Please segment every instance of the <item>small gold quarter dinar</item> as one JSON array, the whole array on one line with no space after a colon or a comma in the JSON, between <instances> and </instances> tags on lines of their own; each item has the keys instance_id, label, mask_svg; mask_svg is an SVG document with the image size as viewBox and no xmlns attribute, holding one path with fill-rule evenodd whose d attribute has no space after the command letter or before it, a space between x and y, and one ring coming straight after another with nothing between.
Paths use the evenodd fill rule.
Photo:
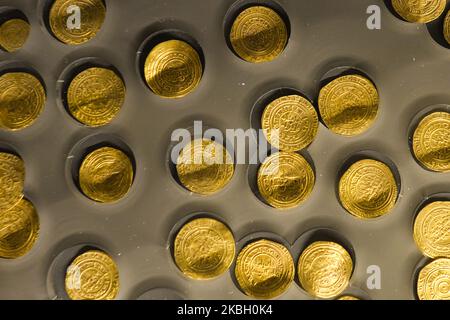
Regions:
<instances>
[{"instance_id":1,"label":"small gold quarter dinar","mask_svg":"<svg viewBox=\"0 0 450 320\"><path fill-rule=\"evenodd\" d=\"M416 158L424 167L432 171L439 172L450 172L450 112L435 112L426 116L421 120L414 133L413 140L413 151Z\"/></svg>"},{"instance_id":2,"label":"small gold quarter dinar","mask_svg":"<svg viewBox=\"0 0 450 320\"><path fill-rule=\"evenodd\" d=\"M116 116L119 112L124 102L125 96L125 86L121 78L112 70L105 68L93 67L85 70L76 75L70 84L67 93L67 103L69 111L74 118L80 122L88 126L101 126L110 123Z\"/></svg>"},{"instance_id":3,"label":"small gold quarter dinar","mask_svg":"<svg viewBox=\"0 0 450 320\"><path fill-rule=\"evenodd\" d=\"M280 152L272 155L265 160L258 170L257 183L259 192L266 202L273 207L279 209L289 209L297 206L306 200L313 190L315 182L315 175L311 166L304 157L296 153Z\"/></svg>"},{"instance_id":4,"label":"small gold quarter dinar","mask_svg":"<svg viewBox=\"0 0 450 320\"><path fill-rule=\"evenodd\" d=\"M398 189L396 180L389 166L380 161L369 159L365 159L356 162L350 166L340 179L338 188L340 201L344 208L350 213L358 218L367 219L373 219L385 215L395 206L398 195Z\"/></svg>"},{"instance_id":5,"label":"small gold quarter dinar","mask_svg":"<svg viewBox=\"0 0 450 320\"><path fill-rule=\"evenodd\" d=\"M22 19L17 18L13 18L6 21L1 24L0 29L0 47L9 52L13 52L18 50L23 47L28 38L30 31L30 26L28 22Z\"/></svg>"},{"instance_id":6,"label":"small gold quarter dinar","mask_svg":"<svg viewBox=\"0 0 450 320\"><path fill-rule=\"evenodd\" d=\"M186 96L197 88L201 80L203 72L203 66L199 54L191 45L184 41L178 40L169 40L158 44L151 50L146 59L144 67L144 73L147 84L154 93L165 98L180 98Z\"/></svg>"},{"instance_id":7,"label":"small gold quarter dinar","mask_svg":"<svg viewBox=\"0 0 450 320\"><path fill-rule=\"evenodd\" d=\"M425 206L418 214L415 220L414 227L414 239L417 245L422 252L422 253L431 258L445 257L450 258L450 201L435 201Z\"/></svg>"},{"instance_id":8,"label":"small gold quarter dinar","mask_svg":"<svg viewBox=\"0 0 450 320\"><path fill-rule=\"evenodd\" d=\"M379 97L377 89L373 83L368 79L359 75L345 75L337 78L323 87L320 91L318 103L321 116L324 123L332 132L345 136L354 136L362 133L369 129L373 124L377 116L379 104Z\"/></svg>"},{"instance_id":9,"label":"small gold quarter dinar","mask_svg":"<svg viewBox=\"0 0 450 320\"><path fill-rule=\"evenodd\" d=\"M184 187L190 191L202 195L210 195L218 192L224 188L232 179L234 172L234 165L233 160L230 154L224 146L214 141L206 139L196 139L187 144L181 151L177 160L176 169L179 180Z\"/></svg>"},{"instance_id":10,"label":"small gold quarter dinar","mask_svg":"<svg viewBox=\"0 0 450 320\"><path fill-rule=\"evenodd\" d=\"M119 273L116 264L110 256L104 252L99 250L90 250L81 254L74 259L66 270L65 281L65 287L68 297L73 300L114 300L118 294L119 288Z\"/></svg>"},{"instance_id":11,"label":"small gold quarter dinar","mask_svg":"<svg viewBox=\"0 0 450 320\"><path fill-rule=\"evenodd\" d=\"M446 5L446 0L428 0L424 1L410 0L392 0L392 5L396 12L405 20L412 23L428 23L438 19L440 15L444 12Z\"/></svg>"},{"instance_id":12,"label":"small gold quarter dinar","mask_svg":"<svg viewBox=\"0 0 450 320\"><path fill-rule=\"evenodd\" d=\"M50 28L54 36L60 41L69 45L80 45L94 38L100 30L105 19L106 13L106 8L102 0L55 0L51 6L49 14L49 22ZM79 8L80 12L79 21L74 20L70 26L68 22L69 22L74 14L74 11L70 8Z\"/></svg>"},{"instance_id":13,"label":"small gold quarter dinar","mask_svg":"<svg viewBox=\"0 0 450 320\"><path fill-rule=\"evenodd\" d=\"M232 233L228 227L220 221L209 218L198 218L185 224L178 233L175 239L174 246L174 258L177 265L184 275L192 279L203 280L215 278L227 271L233 262L235 254L235 241Z\"/></svg>"},{"instance_id":14,"label":"small gold quarter dinar","mask_svg":"<svg viewBox=\"0 0 450 320\"><path fill-rule=\"evenodd\" d=\"M446 15L444 21L443 29L443 33L444 37L448 44L450 44L450 10L449 10Z\"/></svg>"},{"instance_id":15,"label":"small gold quarter dinar","mask_svg":"<svg viewBox=\"0 0 450 320\"><path fill-rule=\"evenodd\" d=\"M271 61L278 57L284 50L287 44L288 38L288 31L285 23L278 13L273 9L263 6L253 6L242 11L233 22L229 38L231 44L236 54L245 61L253 63L258 63Z\"/></svg>"},{"instance_id":16,"label":"small gold quarter dinar","mask_svg":"<svg viewBox=\"0 0 450 320\"><path fill-rule=\"evenodd\" d=\"M349 281L353 272L353 262L351 257L347 250L338 243L326 241L318 241L309 245L301 254L298 264L298 275L301 286L312 296L326 299L335 297L339 295L348 287Z\"/></svg>"},{"instance_id":17,"label":"small gold quarter dinar","mask_svg":"<svg viewBox=\"0 0 450 320\"><path fill-rule=\"evenodd\" d=\"M235 273L236 279L242 291L247 295L254 298L263 299L269 299L277 297L286 291L290 286L294 280L295 268L292 256L287 248L283 245L273 241L263 239L251 243L244 247L238 256L235 269Z\"/></svg>"},{"instance_id":18,"label":"small gold quarter dinar","mask_svg":"<svg viewBox=\"0 0 450 320\"><path fill-rule=\"evenodd\" d=\"M45 90L41 82L34 75L24 72L9 72L0 76L0 128L5 130L14 131L23 129L34 123L43 110L46 100L46 95Z\"/></svg>"},{"instance_id":19,"label":"small gold quarter dinar","mask_svg":"<svg viewBox=\"0 0 450 320\"><path fill-rule=\"evenodd\" d=\"M89 198L95 201L103 203L109 203L118 201L126 195L132 186L134 174L132 163L130 159L125 153L118 149L110 147L102 147L88 154L84 159L79 170L79 184L83 193Z\"/></svg>"},{"instance_id":20,"label":"small gold quarter dinar","mask_svg":"<svg viewBox=\"0 0 450 320\"><path fill-rule=\"evenodd\" d=\"M19 258L28 253L34 245L38 237L39 229L39 219L36 211L32 203L27 200L23 199L11 209L7 211L0 211L0 258L13 259Z\"/></svg>"},{"instance_id":21,"label":"small gold quarter dinar","mask_svg":"<svg viewBox=\"0 0 450 320\"><path fill-rule=\"evenodd\" d=\"M273 146L282 151L293 152L303 149L312 143L317 134L319 123L317 112L312 104L306 99L298 95L289 95L277 99L270 103L265 109L262 116L262 128L266 138Z\"/></svg>"},{"instance_id":22,"label":"small gold quarter dinar","mask_svg":"<svg viewBox=\"0 0 450 320\"><path fill-rule=\"evenodd\" d=\"M337 300L348 301L355 301L362 300L358 298L353 296L347 295L343 296L342 296L337 299Z\"/></svg>"},{"instance_id":23,"label":"small gold quarter dinar","mask_svg":"<svg viewBox=\"0 0 450 320\"><path fill-rule=\"evenodd\" d=\"M420 300L450 300L450 258L440 258L431 262L424 267L420 270L417 282L417 293Z\"/></svg>"},{"instance_id":24,"label":"small gold quarter dinar","mask_svg":"<svg viewBox=\"0 0 450 320\"><path fill-rule=\"evenodd\" d=\"M22 159L16 155L4 152L0 152L0 213L6 212L16 206L23 198L23 191L25 179L25 167Z\"/></svg>"}]
</instances>

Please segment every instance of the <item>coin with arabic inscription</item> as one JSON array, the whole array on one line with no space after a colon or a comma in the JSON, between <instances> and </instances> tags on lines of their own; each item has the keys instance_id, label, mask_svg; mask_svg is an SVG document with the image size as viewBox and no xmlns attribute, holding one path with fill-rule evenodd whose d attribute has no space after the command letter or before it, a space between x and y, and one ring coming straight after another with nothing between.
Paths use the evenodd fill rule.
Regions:
<instances>
[{"instance_id":1,"label":"coin with arabic inscription","mask_svg":"<svg viewBox=\"0 0 450 320\"><path fill-rule=\"evenodd\" d=\"M285 23L278 13L273 9L263 6L253 6L242 11L233 22L229 38L231 44L236 54L244 60L253 63L258 63L271 61L278 57L284 50L287 44L288 38L288 31Z\"/></svg>"},{"instance_id":2,"label":"coin with arabic inscription","mask_svg":"<svg viewBox=\"0 0 450 320\"><path fill-rule=\"evenodd\" d=\"M176 167L178 177L182 185L191 192L203 195L210 195L220 191L231 181L234 173L234 163L230 154L224 146L211 140L205 139L196 139L187 144L181 151L178 157Z\"/></svg>"},{"instance_id":3,"label":"coin with arabic inscription","mask_svg":"<svg viewBox=\"0 0 450 320\"><path fill-rule=\"evenodd\" d=\"M353 296L345 295L346 296L342 296L337 299L337 300L348 301L357 301L361 299L358 298Z\"/></svg>"},{"instance_id":4,"label":"coin with arabic inscription","mask_svg":"<svg viewBox=\"0 0 450 320\"><path fill-rule=\"evenodd\" d=\"M421 249L422 253L431 258L445 257L450 258L450 201L436 201L427 205L420 211L415 220L414 227L414 239L417 245Z\"/></svg>"},{"instance_id":5,"label":"coin with arabic inscription","mask_svg":"<svg viewBox=\"0 0 450 320\"><path fill-rule=\"evenodd\" d=\"M76 75L70 84L67 93L67 103L69 111L74 118L80 122L88 126L101 126L110 123L116 116L119 112L124 102L125 96L125 86L122 80L114 71L104 68L93 67L85 70Z\"/></svg>"},{"instance_id":6,"label":"coin with arabic inscription","mask_svg":"<svg viewBox=\"0 0 450 320\"><path fill-rule=\"evenodd\" d=\"M23 72L9 72L0 76L0 128L11 131L21 130L33 124L43 110L46 100L46 95L45 90L40 80L31 74Z\"/></svg>"},{"instance_id":7,"label":"coin with arabic inscription","mask_svg":"<svg viewBox=\"0 0 450 320\"><path fill-rule=\"evenodd\" d=\"M0 258L13 259L19 258L28 253L34 245L38 237L39 231L39 219L35 208L30 201L23 199L11 209L7 211L0 211Z\"/></svg>"},{"instance_id":8,"label":"coin with arabic inscription","mask_svg":"<svg viewBox=\"0 0 450 320\"><path fill-rule=\"evenodd\" d=\"M19 157L10 153L0 152L0 212L5 212L11 209L15 206L22 200L25 176L25 167L22 159Z\"/></svg>"},{"instance_id":9,"label":"coin with arabic inscription","mask_svg":"<svg viewBox=\"0 0 450 320\"><path fill-rule=\"evenodd\" d=\"M300 283L305 290L313 296L326 299L335 297L342 293L348 286L353 270L353 262L351 256L344 247L336 243L327 241L318 241L309 245L301 254L298 264L298 275Z\"/></svg>"},{"instance_id":10,"label":"coin with arabic inscription","mask_svg":"<svg viewBox=\"0 0 450 320\"><path fill-rule=\"evenodd\" d=\"M417 282L417 293L420 300L450 300L450 259L446 258L440 258L431 262L424 267L420 270Z\"/></svg>"},{"instance_id":11,"label":"coin with arabic inscription","mask_svg":"<svg viewBox=\"0 0 450 320\"><path fill-rule=\"evenodd\" d=\"M49 23L51 31L58 40L69 45L81 45L94 38L100 30L103 24L106 14L106 9L103 0L55 0L52 4L49 14Z\"/></svg>"},{"instance_id":12,"label":"coin with arabic inscription","mask_svg":"<svg viewBox=\"0 0 450 320\"><path fill-rule=\"evenodd\" d=\"M235 252L235 241L232 233L226 225L217 220L209 218L198 218L189 222L182 227L175 238L174 247L174 258L177 265L184 275L191 278L199 280L211 279L219 276L228 270L234 260Z\"/></svg>"},{"instance_id":13,"label":"coin with arabic inscription","mask_svg":"<svg viewBox=\"0 0 450 320\"><path fill-rule=\"evenodd\" d=\"M282 151L293 152L303 149L312 143L317 134L319 123L317 112L312 104L306 99L298 95L291 95L278 98L269 104L265 109L262 116L262 128L266 138L273 146Z\"/></svg>"},{"instance_id":14,"label":"coin with arabic inscription","mask_svg":"<svg viewBox=\"0 0 450 320\"><path fill-rule=\"evenodd\" d=\"M66 292L70 299L75 300L114 300L118 294L119 288L119 275L117 267L115 263L111 257L103 251L95 250L89 250L76 257L69 266L66 271L65 282L65 286Z\"/></svg>"},{"instance_id":15,"label":"coin with arabic inscription","mask_svg":"<svg viewBox=\"0 0 450 320\"><path fill-rule=\"evenodd\" d=\"M9 52L13 52L18 50L23 47L28 38L30 31L30 26L28 22L22 19L14 18L15 19L10 19L2 23L0 27L0 47Z\"/></svg>"},{"instance_id":16,"label":"coin with arabic inscription","mask_svg":"<svg viewBox=\"0 0 450 320\"><path fill-rule=\"evenodd\" d=\"M296 153L280 152L272 155L265 160L258 170L257 183L259 192L268 204L278 209L289 209L297 206L306 200L313 190L315 182L315 175L311 166L304 157Z\"/></svg>"},{"instance_id":17,"label":"coin with arabic inscription","mask_svg":"<svg viewBox=\"0 0 450 320\"><path fill-rule=\"evenodd\" d=\"M421 120L414 133L413 140L413 151L416 158L424 167L432 171L439 172L450 172L450 112L435 112L428 115Z\"/></svg>"},{"instance_id":18,"label":"coin with arabic inscription","mask_svg":"<svg viewBox=\"0 0 450 320\"><path fill-rule=\"evenodd\" d=\"M260 299L270 299L278 296L285 292L290 286L294 279L295 269L293 259L288 249L283 245L273 241L263 239L251 243L245 246L239 254L236 262L235 273L236 279L242 291L248 296Z\"/></svg>"},{"instance_id":19,"label":"coin with arabic inscription","mask_svg":"<svg viewBox=\"0 0 450 320\"><path fill-rule=\"evenodd\" d=\"M95 201L103 203L109 203L118 201L126 195L132 186L134 175L133 165L129 157L123 151L110 147L102 147L88 154L84 159L79 170L79 184L82 191L87 197Z\"/></svg>"},{"instance_id":20,"label":"coin with arabic inscription","mask_svg":"<svg viewBox=\"0 0 450 320\"><path fill-rule=\"evenodd\" d=\"M329 83L320 90L318 103L321 116L326 126L335 133L346 136L352 136L360 134L368 130L373 124L377 116L379 103L379 97L377 89L373 83L368 79L359 75L347 75L337 78Z\"/></svg>"},{"instance_id":21,"label":"coin with arabic inscription","mask_svg":"<svg viewBox=\"0 0 450 320\"><path fill-rule=\"evenodd\" d=\"M201 81L203 70L202 62L198 53L190 44L180 40L168 40L157 45L152 49L146 59L144 67L144 73L147 84L154 93L165 98L180 98L185 96L194 91Z\"/></svg>"},{"instance_id":22,"label":"coin with arabic inscription","mask_svg":"<svg viewBox=\"0 0 450 320\"><path fill-rule=\"evenodd\" d=\"M358 218L367 219L373 219L387 214L395 205L398 195L398 189L396 180L389 166L379 161L370 159L364 159L352 164L342 176L339 182L339 194L340 202L347 211Z\"/></svg>"},{"instance_id":23,"label":"coin with arabic inscription","mask_svg":"<svg viewBox=\"0 0 450 320\"><path fill-rule=\"evenodd\" d=\"M444 12L446 5L446 0L392 0L392 5L396 12L405 20L409 22L416 23L428 23L438 19L440 15Z\"/></svg>"},{"instance_id":24,"label":"coin with arabic inscription","mask_svg":"<svg viewBox=\"0 0 450 320\"><path fill-rule=\"evenodd\" d=\"M450 11L448 11L445 17L443 27L443 33L444 37L448 44L450 44Z\"/></svg>"}]
</instances>

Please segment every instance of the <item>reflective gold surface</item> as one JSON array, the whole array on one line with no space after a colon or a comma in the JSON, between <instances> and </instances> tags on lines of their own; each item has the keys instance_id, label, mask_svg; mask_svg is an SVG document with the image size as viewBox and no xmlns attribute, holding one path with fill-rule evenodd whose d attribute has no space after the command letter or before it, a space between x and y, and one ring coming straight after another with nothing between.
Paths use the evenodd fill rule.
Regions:
<instances>
[{"instance_id":1,"label":"reflective gold surface","mask_svg":"<svg viewBox=\"0 0 450 320\"><path fill-rule=\"evenodd\" d=\"M6 212L18 204L22 200L25 176L25 167L21 158L10 153L0 152L0 213Z\"/></svg>"},{"instance_id":2,"label":"reflective gold surface","mask_svg":"<svg viewBox=\"0 0 450 320\"><path fill-rule=\"evenodd\" d=\"M425 266L419 273L417 284L417 293L420 300L450 300L450 259L446 258L442 258L435 260Z\"/></svg>"},{"instance_id":3,"label":"reflective gold surface","mask_svg":"<svg viewBox=\"0 0 450 320\"><path fill-rule=\"evenodd\" d=\"M448 11L446 15L444 20L443 33L444 37L448 44L450 44L450 11Z\"/></svg>"},{"instance_id":4,"label":"reflective gold surface","mask_svg":"<svg viewBox=\"0 0 450 320\"><path fill-rule=\"evenodd\" d=\"M347 296L342 296L337 299L337 300L350 301L355 301L360 300L359 298L352 296L351 296L345 295Z\"/></svg>"},{"instance_id":5,"label":"reflective gold surface","mask_svg":"<svg viewBox=\"0 0 450 320\"><path fill-rule=\"evenodd\" d=\"M282 151L292 152L301 150L311 144L317 134L319 123L317 112L312 104L306 99L297 95L291 95L279 98L269 104L264 110L262 118L262 126L266 139L276 148Z\"/></svg>"},{"instance_id":6,"label":"reflective gold surface","mask_svg":"<svg viewBox=\"0 0 450 320\"><path fill-rule=\"evenodd\" d=\"M398 190L395 178L389 166L379 161L369 159L365 159L357 162L351 165L348 170L344 173L339 182L339 195L341 203L347 211L358 218L367 219L373 219L387 214L395 205L398 195Z\"/></svg>"},{"instance_id":7,"label":"reflective gold surface","mask_svg":"<svg viewBox=\"0 0 450 320\"><path fill-rule=\"evenodd\" d=\"M438 18L444 12L446 4L446 0L392 0L393 7L398 14L404 19L409 22L416 23L428 23Z\"/></svg>"},{"instance_id":8,"label":"reflective gold surface","mask_svg":"<svg viewBox=\"0 0 450 320\"><path fill-rule=\"evenodd\" d=\"M371 127L377 117L379 102L379 96L376 88L372 82L366 78L359 75L348 75L337 78L329 83L321 89L318 102L320 112L322 119L328 128L335 133L346 136L353 136L363 133Z\"/></svg>"},{"instance_id":9,"label":"reflective gold surface","mask_svg":"<svg viewBox=\"0 0 450 320\"><path fill-rule=\"evenodd\" d=\"M104 68L98 68L97 67L87 69L78 74L70 83L67 94L67 102L69 110L73 117L83 124L90 126L100 126L108 124L113 120L120 110L124 102L125 96L125 86L122 80L114 71Z\"/></svg>"},{"instance_id":10,"label":"reflective gold surface","mask_svg":"<svg viewBox=\"0 0 450 320\"><path fill-rule=\"evenodd\" d=\"M106 13L106 8L102 0L55 0L52 5L49 14L49 24L52 32L58 40L69 45L80 45L94 38L100 30L105 19ZM68 22L70 17L74 15L73 11L68 10L74 6L78 6L80 9L80 28L68 28Z\"/></svg>"},{"instance_id":11,"label":"reflective gold surface","mask_svg":"<svg viewBox=\"0 0 450 320\"><path fill-rule=\"evenodd\" d=\"M65 289L70 299L75 300L112 300L116 298L119 290L119 275L117 267L112 258L102 251L94 250L90 250L76 257L67 269L65 279Z\"/></svg>"},{"instance_id":12,"label":"reflective gold surface","mask_svg":"<svg viewBox=\"0 0 450 320\"><path fill-rule=\"evenodd\" d=\"M0 27L0 47L9 52L13 52L18 50L23 47L28 38L30 31L30 26L28 22L22 19L15 18L5 21Z\"/></svg>"},{"instance_id":13,"label":"reflective gold surface","mask_svg":"<svg viewBox=\"0 0 450 320\"><path fill-rule=\"evenodd\" d=\"M234 259L235 253L235 241L233 235L227 226L221 222L210 218L199 218L189 222L182 227L175 238L174 249L174 258L177 265L185 276L198 280L211 279L219 276L228 270Z\"/></svg>"},{"instance_id":14,"label":"reflective gold surface","mask_svg":"<svg viewBox=\"0 0 450 320\"><path fill-rule=\"evenodd\" d=\"M258 63L271 61L278 57L283 51L286 46L288 39L288 31L285 23L278 13L268 7L260 6L253 6L242 11L237 17L233 23L230 34L230 42L236 54L244 60L253 63Z\"/></svg>"},{"instance_id":15,"label":"reflective gold surface","mask_svg":"<svg viewBox=\"0 0 450 320\"><path fill-rule=\"evenodd\" d=\"M342 293L347 287L353 271L353 262L351 257L347 250L337 243L325 241L319 241L311 244L302 252L298 264L298 275L300 283L305 290L311 295L316 297L325 299L335 297Z\"/></svg>"},{"instance_id":16,"label":"reflective gold surface","mask_svg":"<svg viewBox=\"0 0 450 320\"><path fill-rule=\"evenodd\" d=\"M286 209L295 207L305 201L311 193L314 187L315 181L315 174L309 163L301 155L294 153L280 152L272 155L265 160L258 170L257 182L259 191L262 197L272 206L279 209Z\"/></svg>"},{"instance_id":17,"label":"reflective gold surface","mask_svg":"<svg viewBox=\"0 0 450 320\"><path fill-rule=\"evenodd\" d=\"M84 194L91 199L103 203L109 203L117 201L123 198L128 192L132 186L134 174L132 162L127 155L121 151L117 149L109 147L102 147L88 154L84 159L79 170L79 184Z\"/></svg>"},{"instance_id":18,"label":"reflective gold surface","mask_svg":"<svg viewBox=\"0 0 450 320\"><path fill-rule=\"evenodd\" d=\"M263 239L251 243L244 247L238 256L236 264L235 273L236 279L242 291L248 296L260 299L270 299L278 296L285 292L290 286L294 279L294 263L291 255L287 248L280 244L272 241Z\"/></svg>"}]
</instances>

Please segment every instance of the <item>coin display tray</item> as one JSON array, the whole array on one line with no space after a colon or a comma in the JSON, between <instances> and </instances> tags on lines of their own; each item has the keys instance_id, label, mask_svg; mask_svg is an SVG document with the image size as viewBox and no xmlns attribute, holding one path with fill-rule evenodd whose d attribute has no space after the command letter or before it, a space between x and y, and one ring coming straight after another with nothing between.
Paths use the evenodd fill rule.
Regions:
<instances>
[{"instance_id":1,"label":"coin display tray","mask_svg":"<svg viewBox=\"0 0 450 320\"><path fill-rule=\"evenodd\" d=\"M426 25L413 24L400 20L383 0L277 0L285 13L290 32L288 45L282 55L271 63L251 64L237 58L225 37L236 0L128 0L106 0L107 12L105 23L95 39L81 46L65 46L51 35L46 24L47 0L0 0L0 6L18 8L31 23L31 34L25 46L14 54L0 52L0 70L28 70L39 76L45 85L47 100L44 112L30 128L16 132L0 131L0 149L18 152L26 166L25 196L34 203L40 218L40 233L36 245L26 256L15 260L0 259L0 299L65 299L63 269L78 251L91 247L105 250L117 264L120 276L119 299L183 298L188 299L248 299L235 283L233 269L212 281L197 281L185 278L173 262L171 250L174 233L191 217L201 215L216 217L227 224L234 233L238 251L251 239L264 237L280 241L288 247L296 263L308 239L336 239L352 253L355 265L349 288L344 292L366 299L414 299L417 270L427 261L415 245L412 232L414 217L425 201L434 195L450 200L450 175L428 172L416 162L410 151L412 131L425 110L450 109L450 51L439 33L439 21ZM298 208L280 212L261 201L256 188L256 165L238 165L231 183L221 193L206 197L191 194L174 179L169 159L171 133L178 128L192 128L194 120L202 120L205 128L229 129L258 127L258 101L267 94L281 89L300 92L316 104L320 88L329 73L340 68L360 70L376 84L380 95L380 107L377 121L365 134L350 138L335 135L321 123L316 140L303 152L315 170L316 184L312 195ZM349 159L362 154L385 160L394 170L400 189L397 204L390 214L372 221L357 220L340 205L336 190L339 175ZM142 59L157 34L174 34L188 39L202 54L204 73L199 88L181 100L164 99L150 92L142 77ZM74 69L83 64L94 62L115 68L123 79L127 89L125 103L117 118L109 125L98 128L87 128L68 115L62 96ZM127 197L115 204L97 204L81 194L76 183L77 165L84 154L98 144L118 146L132 157L135 168L135 180ZM366 25L367 9L371 4L381 7L381 30L369 30ZM377 265L381 270L381 290L369 290L366 285L368 266ZM296 281L279 299L312 299ZM263 1L240 1L238 5Z\"/></svg>"}]
</instances>

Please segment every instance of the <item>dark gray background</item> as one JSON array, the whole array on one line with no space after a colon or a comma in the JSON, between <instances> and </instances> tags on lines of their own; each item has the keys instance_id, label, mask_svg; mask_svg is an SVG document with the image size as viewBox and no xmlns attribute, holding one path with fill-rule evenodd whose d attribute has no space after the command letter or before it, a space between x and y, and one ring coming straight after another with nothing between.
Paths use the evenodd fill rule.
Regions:
<instances>
[{"instance_id":1,"label":"dark gray background","mask_svg":"<svg viewBox=\"0 0 450 320\"><path fill-rule=\"evenodd\" d=\"M0 5L14 6L25 13L32 26L30 38L23 49L14 54L0 53L1 62L18 60L35 68L45 82L48 97L45 111L32 127L16 133L0 132L2 146L9 145L22 156L26 165L26 196L36 205L41 221L40 236L33 250L24 257L16 260L0 260L0 299L57 299L55 288L62 285L51 266L57 255L69 248L82 244L93 244L109 252L117 262L120 272L120 299L135 298L153 288L168 288L172 294L156 290L154 296L182 297L197 299L243 299L247 297L234 285L230 272L208 283L186 279L174 265L169 248L169 235L174 225L192 212L213 212L229 224L237 240L257 231L275 233L291 243L311 228L331 228L347 239L355 249L356 265L349 292L377 299L413 299L414 272L422 258L412 239L412 226L416 208L425 197L438 192L450 192L449 174L435 174L422 169L411 156L408 143L408 133L415 115L429 105L450 103L450 51L435 42L424 25L409 24L396 18L380 0L279 0L290 19L292 32L285 52L274 62L256 65L239 60L229 49L224 38L223 21L233 0L127 0L107 0L107 16L103 28L93 41L78 47L65 46L50 35L43 23L42 0L0 0ZM321 125L317 138L308 150L317 172L317 183L313 193L304 205L286 212L271 209L257 199L249 186L246 166L238 166L234 178L226 190L210 197L191 195L176 184L168 171L167 154L171 132L176 128L192 126L194 118L219 129L250 127L250 111L256 100L270 90L286 86L296 88L315 100L319 89L319 81L326 72L339 66L351 66L365 71L378 86L381 102L378 120L368 132L355 138L338 137ZM153 31L167 28L180 28L197 40L205 53L206 67L201 84L195 92L180 100L165 100L153 94L141 80L136 67L136 53L143 40ZM57 82L65 67L83 57L97 57L113 65L121 72L127 87L126 102L120 114L112 124L96 130L84 127L71 118L58 101ZM80 194L72 181L70 152L85 137L103 133L107 139L120 139L133 151L137 166L136 179L128 197L115 205L96 204ZM350 215L339 205L335 192L338 171L349 156L362 150L373 150L391 159L397 166L402 179L401 195L395 208L389 215L374 221L360 221ZM382 30L371 31L366 28L366 8L374 3L382 8ZM371 291L366 288L366 268L374 263L382 269L382 289ZM296 283L280 299L303 299L310 298ZM294 260L301 254L293 249Z\"/></svg>"}]
</instances>

